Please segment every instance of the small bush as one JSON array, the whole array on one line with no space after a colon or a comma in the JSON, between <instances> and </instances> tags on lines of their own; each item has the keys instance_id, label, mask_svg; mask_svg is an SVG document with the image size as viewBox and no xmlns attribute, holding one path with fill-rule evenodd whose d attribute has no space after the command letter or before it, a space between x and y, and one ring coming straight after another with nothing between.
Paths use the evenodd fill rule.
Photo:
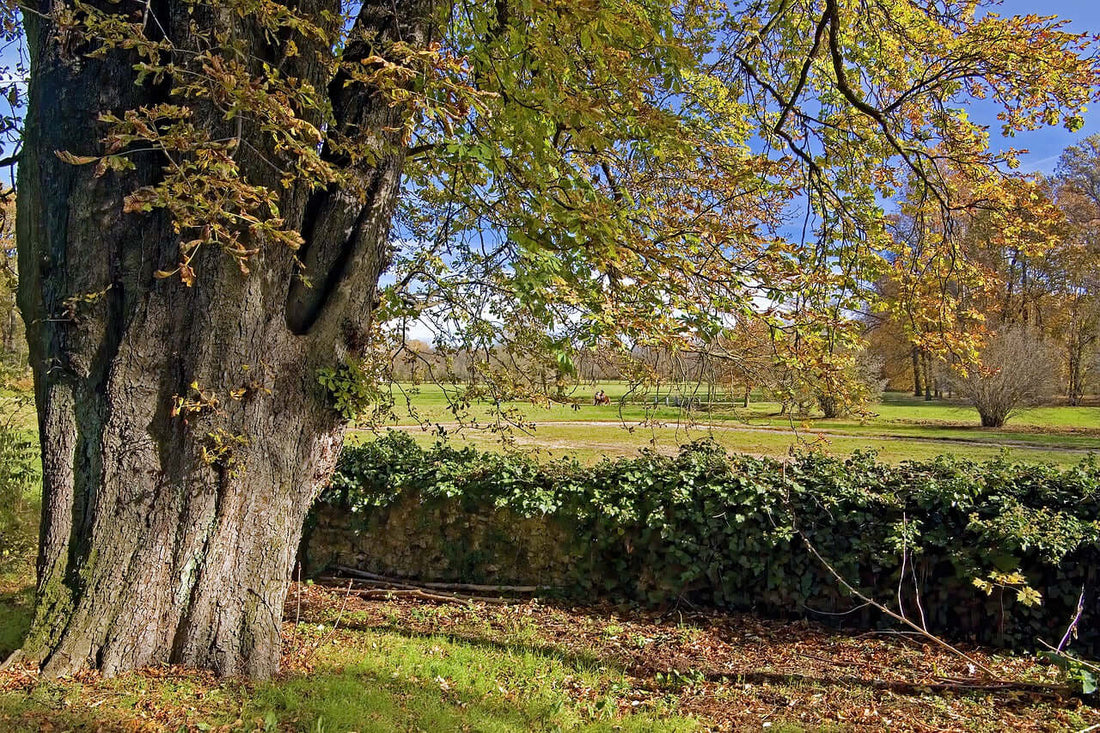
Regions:
<instances>
[{"instance_id":1,"label":"small bush","mask_svg":"<svg viewBox=\"0 0 1100 733\"><path fill-rule=\"evenodd\" d=\"M518 517L540 517L572 539L559 549L570 569L567 593L580 598L599 596L661 605L681 602L777 615L833 618L850 625L877 625L886 621L847 595L798 538L801 531L833 566L855 586L919 621L922 612L931 631L1006 646L1036 647L1039 638L1057 642L1073 615L1083 586L1088 600L1077 647L1093 656L1100 648L1096 584L1100 555L1100 467L1090 458L1074 469L1012 464L1005 458L981 464L949 458L893 466L877 463L870 453L843 459L811 455L789 462L729 454L710 442L695 443L673 458L650 453L586 467L570 460L541 464L524 457L439 446L424 451L409 436L395 432L373 443L346 449L321 505L353 518L351 530L364 548L386 533L387 507L411 499L424 521L402 524L402 540L429 552L441 531L427 520L444 507L480 527L493 520L504 526ZM447 549L440 555L439 578L452 568L480 567L479 579L539 583L539 578L493 578L494 553L514 552L518 548L498 545ZM1042 603L1028 605L1038 591Z\"/></svg>"},{"instance_id":2,"label":"small bush","mask_svg":"<svg viewBox=\"0 0 1100 733\"><path fill-rule=\"evenodd\" d=\"M41 481L41 466L38 455L38 448L31 433L0 424L0 572L7 570L16 562L25 561L33 556L37 539L37 490Z\"/></svg>"},{"instance_id":3,"label":"small bush","mask_svg":"<svg viewBox=\"0 0 1100 733\"><path fill-rule=\"evenodd\" d=\"M1028 329L1020 326L1002 326L983 348L980 365L973 365L964 373L956 370L952 378L954 389L968 399L979 412L982 427L1002 428L1006 421L1021 411L1047 403L1056 389L1057 361L1050 345Z\"/></svg>"}]
</instances>

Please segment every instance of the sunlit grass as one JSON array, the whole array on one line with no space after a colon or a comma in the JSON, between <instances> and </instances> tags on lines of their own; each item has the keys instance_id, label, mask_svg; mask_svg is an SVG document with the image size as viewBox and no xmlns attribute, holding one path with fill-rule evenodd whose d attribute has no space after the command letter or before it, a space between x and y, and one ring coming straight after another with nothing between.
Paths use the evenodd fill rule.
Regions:
<instances>
[{"instance_id":1,"label":"sunlit grass","mask_svg":"<svg viewBox=\"0 0 1100 733\"><path fill-rule=\"evenodd\" d=\"M323 659L314 672L256 690L252 704L257 715L274 712L281 722L289 722L297 727L322 721L323 730L429 730L527 731L558 730L599 731L675 731L696 729L694 721L672 715L669 710L646 711L620 718L615 717L616 706L606 694L581 703L570 690L580 687L605 692L629 684L621 671L576 661L553 650L508 643L508 636L500 633L491 643L433 635L403 635L400 630L367 630L341 633L324 647ZM318 635L325 632L309 624L304 633Z\"/></svg>"},{"instance_id":2,"label":"sunlit grass","mask_svg":"<svg viewBox=\"0 0 1100 733\"><path fill-rule=\"evenodd\" d=\"M689 441L708 436L730 450L760 455L784 456L807 447L842 455L858 450L875 450L882 461L920 460L946 454L979 461L993 458L1007 449L1014 460L1076 465L1091 451L1100 452L1100 407L1051 407L1027 411L1015 417L1003 430L981 429L975 409L957 401L928 401L905 394L890 393L865 416L827 420L811 416L793 418L781 414L780 404L754 399L748 408L729 402L689 413L678 408L646 401L621 404L617 400L628 392L625 384L612 382L600 384L613 401L609 407L591 405L591 387L575 390L576 406L557 404L508 403L529 425L507 429L506 436L516 447L550 457L571 455L587 463L601 458L632 455L644 447L670 454ZM433 385L398 385L398 424L413 431L419 441L429 443L436 439L438 424L452 431L457 425L441 386ZM491 450L502 450L502 442L495 430L464 429L449 438L454 444L468 444ZM474 403L468 412L483 429L494 423L494 410L487 405ZM407 408L410 403L417 417L432 429L417 431ZM371 434L363 431L352 440L369 439Z\"/></svg>"},{"instance_id":3,"label":"sunlit grass","mask_svg":"<svg viewBox=\"0 0 1100 733\"><path fill-rule=\"evenodd\" d=\"M785 456L795 450L822 450L844 456L858 450L875 450L880 460L895 463L905 460L925 460L947 453L976 461L982 461L997 457L1005 450L1013 461L1047 462L1062 466L1077 465L1087 454L1081 452L1019 447L1004 449L998 445L959 442L947 444L933 441L859 437L822 436L808 430L796 433L776 431L729 431L694 428L663 428L641 427L630 430L616 426L594 425L575 426L541 425L529 432L513 432L507 445L492 433L466 431L449 438L451 444L459 446L468 444L484 450L501 451L509 448L529 452L541 458L572 456L584 463L593 463L602 459L635 455L640 449L649 449L668 454L675 453L682 444L708 437L731 451L756 455ZM412 436L426 447L438 439L432 433L413 431ZM359 433L351 439L356 442L373 439L373 433Z\"/></svg>"}]
</instances>

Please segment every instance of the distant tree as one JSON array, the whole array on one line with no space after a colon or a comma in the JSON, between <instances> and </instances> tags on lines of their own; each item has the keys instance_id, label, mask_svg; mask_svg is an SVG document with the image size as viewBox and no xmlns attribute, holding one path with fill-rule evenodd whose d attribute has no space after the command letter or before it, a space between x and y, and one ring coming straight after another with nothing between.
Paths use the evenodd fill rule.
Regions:
<instances>
[{"instance_id":1,"label":"distant tree","mask_svg":"<svg viewBox=\"0 0 1100 733\"><path fill-rule=\"evenodd\" d=\"M1002 427L1009 418L1023 410L1047 403L1056 388L1055 373L1055 360L1051 347L1032 329L1018 325L1006 325L996 332L981 350L980 366L955 371L953 379L954 388L978 410L983 427Z\"/></svg>"},{"instance_id":2,"label":"distant tree","mask_svg":"<svg viewBox=\"0 0 1100 733\"><path fill-rule=\"evenodd\" d=\"M16 299L18 275L18 267L15 243L15 205L9 192L6 199L0 198L0 361L15 369L25 369L27 354L22 321L19 315Z\"/></svg>"},{"instance_id":3,"label":"distant tree","mask_svg":"<svg viewBox=\"0 0 1100 733\"><path fill-rule=\"evenodd\" d=\"M882 357L867 349L860 349L844 355L837 360L838 372L834 378L840 382L825 381L817 383L813 389L816 402L824 417L828 419L836 418L854 412L865 411L871 405L880 400L886 381L883 375L884 363Z\"/></svg>"},{"instance_id":4,"label":"distant tree","mask_svg":"<svg viewBox=\"0 0 1100 733\"><path fill-rule=\"evenodd\" d=\"M1046 257L1045 270L1054 294L1055 304L1049 319L1051 334L1061 346L1068 404L1077 405L1081 401L1091 369L1092 357L1100 343L1100 135L1092 135L1077 145L1068 147L1062 154L1053 181L1058 203L1069 223L1063 245Z\"/></svg>"}]
</instances>

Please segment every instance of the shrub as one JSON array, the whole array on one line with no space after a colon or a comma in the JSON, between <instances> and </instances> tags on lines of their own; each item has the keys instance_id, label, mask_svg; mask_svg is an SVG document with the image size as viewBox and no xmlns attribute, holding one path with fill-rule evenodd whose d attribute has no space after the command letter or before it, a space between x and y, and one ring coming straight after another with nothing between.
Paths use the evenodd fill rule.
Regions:
<instances>
[{"instance_id":1,"label":"shrub","mask_svg":"<svg viewBox=\"0 0 1100 733\"><path fill-rule=\"evenodd\" d=\"M956 370L952 380L954 388L972 403L979 413L983 427L1001 428L1008 419L1023 410L1047 403L1055 389L1056 362L1049 344L1023 326L1003 326L988 342L982 350L980 366L972 366L964 373Z\"/></svg>"},{"instance_id":2,"label":"shrub","mask_svg":"<svg viewBox=\"0 0 1100 733\"><path fill-rule=\"evenodd\" d=\"M602 597L661 605L681 602L784 616L842 615L843 623L873 626L887 621L849 597L799 540L800 531L851 584L918 619L922 611L931 631L1006 646L1035 646L1039 638L1057 642L1073 615L1083 586L1087 591L1087 610L1080 624L1081 648L1094 655L1100 641L1096 586L1100 555L1100 468L1091 458L1073 469L1013 464L1004 458L981 464L949 458L891 466L877 463L871 453L842 459L809 454L786 464L772 459L727 454L712 442L695 443L673 458L650 453L586 467L567 459L543 465L522 456L491 454L442 446L422 450L406 435L395 432L371 444L345 449L334 480L318 506L352 519L350 529L370 551L372 539L387 535L388 508L409 501L423 521L401 524L402 540L430 554L442 528L431 524L442 506L471 526L495 522L506 531L516 518L540 517L570 539L557 548L568 566L566 594L581 598ZM458 567L473 580L536 583L541 579L494 576L497 555L516 552L526 536L508 532L507 542L475 547L450 546L438 552L437 578ZM1041 605L1024 604L1037 591Z\"/></svg>"},{"instance_id":3,"label":"shrub","mask_svg":"<svg viewBox=\"0 0 1100 733\"><path fill-rule=\"evenodd\" d=\"M37 446L31 433L0 424L0 573L6 570L14 563L32 558L37 540L36 490L41 480L41 470Z\"/></svg>"}]
</instances>

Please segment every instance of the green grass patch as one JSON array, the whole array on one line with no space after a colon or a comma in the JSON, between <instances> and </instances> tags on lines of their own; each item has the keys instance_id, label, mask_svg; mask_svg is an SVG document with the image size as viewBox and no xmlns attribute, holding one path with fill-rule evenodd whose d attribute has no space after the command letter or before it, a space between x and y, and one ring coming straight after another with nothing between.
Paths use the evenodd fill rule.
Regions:
<instances>
[{"instance_id":1,"label":"green grass patch","mask_svg":"<svg viewBox=\"0 0 1100 733\"><path fill-rule=\"evenodd\" d=\"M865 415L827 420L813 415L793 417L781 414L781 405L755 396L747 409L731 399L691 413L655 400L653 394L630 393L625 383L605 382L600 385L613 400L610 406L591 405L591 387L577 388L571 394L577 405L511 402L507 405L534 426L505 431L516 446L551 457L571 455L588 464L606 456L630 456L643 447L674 454L682 444L707 436L731 451L778 457L811 446L840 456L859 450L876 450L881 460L889 463L947 455L979 461L991 459L1007 448L1014 460L1069 466L1077 463L1090 451L1100 452L1100 407L1047 407L1027 411L1013 418L1005 428L994 430L981 428L976 410L958 400L926 400L904 393L889 393ZM415 432L422 443L435 441L435 424L458 427L440 385L395 385L397 423ZM451 441L499 451L502 444L497 430L462 429ZM473 404L468 416L484 428L495 423L494 411L488 404ZM429 432L416 431L409 407L419 420L433 425ZM371 438L368 432L352 441Z\"/></svg>"},{"instance_id":2,"label":"green grass patch","mask_svg":"<svg viewBox=\"0 0 1100 733\"><path fill-rule=\"evenodd\" d=\"M1071 439L1063 445L1053 436L1013 436L1011 446L994 440L966 439L946 429L920 431L915 435L885 435L872 430L847 432L811 430L724 429L699 426L662 427L646 426L629 428L616 425L566 425L542 424L529 431L515 431L511 435L514 447L548 458L572 456L584 463L594 463L605 457L629 457L644 449L653 449L666 454L675 454L681 446L701 438L710 438L730 451L765 456L786 456L793 450L817 449L837 455L848 455L857 450L875 450L882 461L895 464L905 460L923 460L946 454L978 461L990 460L1006 451L1012 460L1068 466L1076 465L1093 449L1100 453L1100 445L1074 445ZM482 450L503 451L507 446L492 432L466 430L448 439L455 445L472 445ZM417 442L426 447L438 440L435 434L412 429L410 433ZM355 444L374 439L374 433L364 431L354 435L348 442Z\"/></svg>"},{"instance_id":3,"label":"green grass patch","mask_svg":"<svg viewBox=\"0 0 1100 733\"><path fill-rule=\"evenodd\" d=\"M546 731L561 730L594 731L683 731L696 729L696 722L663 709L621 715L616 695L631 686L620 671L575 662L551 650L535 649L501 640L462 640L443 635L403 635L398 631L365 630L339 634L324 646L323 659L314 673L257 689L248 709L258 716L273 715L293 728L315 730L408 730ZM592 690L592 694L577 698L576 689ZM317 633L312 625L303 625L307 634Z\"/></svg>"},{"instance_id":4,"label":"green grass patch","mask_svg":"<svg viewBox=\"0 0 1100 733\"><path fill-rule=\"evenodd\" d=\"M272 682L252 685L239 681L218 681L199 673L171 669L164 674L128 674L112 680L56 683L40 682L28 691L0 693L0 729L8 731L132 729L152 720L168 730L205 730L336 731L478 731L493 732L554 731L689 731L699 729L695 719L675 714L670 705L650 705L647 710L623 710L619 698L631 686L622 673L608 668L574 664L557 653L504 644L453 639L446 636L402 634L399 630L343 630L331 636L323 625L300 623L288 639L308 659L309 671L295 671Z\"/></svg>"}]
</instances>

